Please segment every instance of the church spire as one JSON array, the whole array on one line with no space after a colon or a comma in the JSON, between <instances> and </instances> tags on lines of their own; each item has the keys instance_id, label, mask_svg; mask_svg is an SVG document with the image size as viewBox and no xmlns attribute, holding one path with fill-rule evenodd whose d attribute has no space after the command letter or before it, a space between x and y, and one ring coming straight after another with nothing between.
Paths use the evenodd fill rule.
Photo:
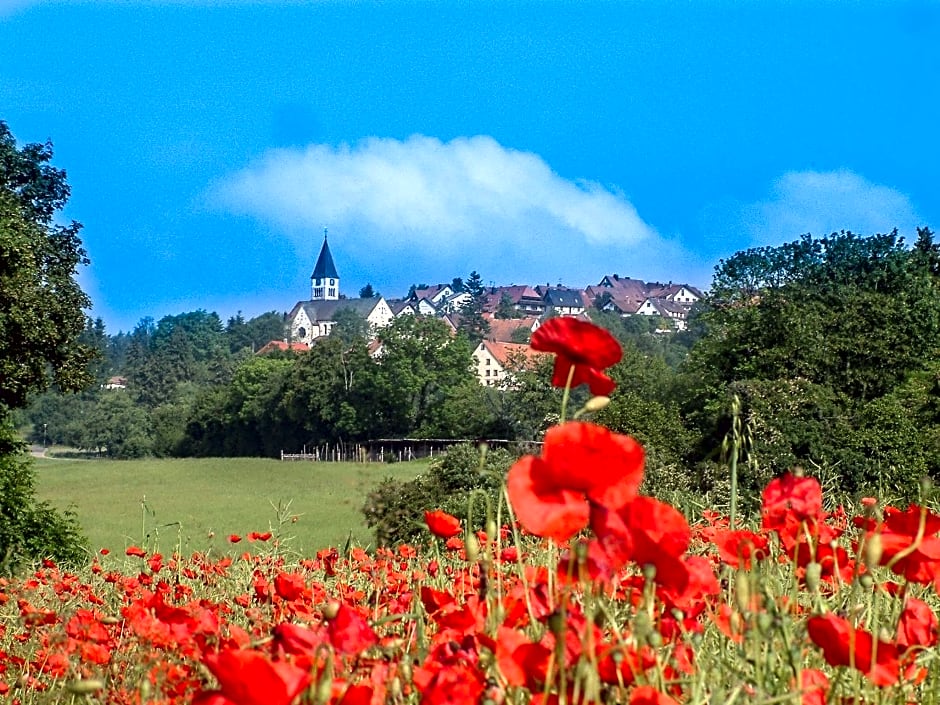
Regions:
<instances>
[{"instance_id":1,"label":"church spire","mask_svg":"<svg viewBox=\"0 0 940 705\"><path fill-rule=\"evenodd\" d=\"M319 255L311 277L311 300L339 300L339 277L329 248L326 229L324 229L324 239Z\"/></svg>"}]
</instances>

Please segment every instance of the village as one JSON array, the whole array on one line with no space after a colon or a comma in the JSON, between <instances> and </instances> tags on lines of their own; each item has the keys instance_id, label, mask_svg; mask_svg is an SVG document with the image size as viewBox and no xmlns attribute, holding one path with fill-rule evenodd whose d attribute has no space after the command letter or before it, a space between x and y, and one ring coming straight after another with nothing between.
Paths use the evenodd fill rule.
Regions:
<instances>
[{"instance_id":1,"label":"village","mask_svg":"<svg viewBox=\"0 0 940 705\"><path fill-rule=\"evenodd\" d=\"M699 289L688 284L648 282L615 274L603 275L597 284L580 289L557 285L515 285L486 287L482 311L489 330L473 351L477 377L484 386L497 386L506 381L511 361L533 357L527 340L545 319L554 316L571 316L590 320L589 311L594 309L613 313L622 317L639 316L659 317L656 333L665 334L686 330L691 307L704 296ZM311 276L310 299L297 302L285 317L286 339L269 341L257 354L278 350L304 351L331 334L339 311L351 311L365 319L372 334L401 316L414 315L439 318L456 333L462 310L471 300L471 294L448 284L414 286L407 297L387 299L381 296L349 298L340 291L340 278L326 234ZM382 356L381 342L373 338L369 352L377 358Z\"/></svg>"}]
</instances>

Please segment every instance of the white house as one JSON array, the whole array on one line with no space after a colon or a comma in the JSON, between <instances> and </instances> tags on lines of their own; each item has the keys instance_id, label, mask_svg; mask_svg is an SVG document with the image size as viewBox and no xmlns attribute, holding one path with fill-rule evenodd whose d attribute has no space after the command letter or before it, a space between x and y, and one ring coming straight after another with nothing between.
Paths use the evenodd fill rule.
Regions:
<instances>
[{"instance_id":1,"label":"white house","mask_svg":"<svg viewBox=\"0 0 940 705\"><path fill-rule=\"evenodd\" d=\"M475 369L479 382L485 386L498 386L505 382L511 383L512 369L515 364L527 364L540 354L534 351L526 344L506 343L483 340L472 353L475 363Z\"/></svg>"}]
</instances>

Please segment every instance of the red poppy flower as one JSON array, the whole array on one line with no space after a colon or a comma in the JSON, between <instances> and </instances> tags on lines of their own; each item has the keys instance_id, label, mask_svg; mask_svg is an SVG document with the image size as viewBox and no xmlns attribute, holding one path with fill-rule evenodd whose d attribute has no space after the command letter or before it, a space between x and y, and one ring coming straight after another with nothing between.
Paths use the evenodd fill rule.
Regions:
<instances>
[{"instance_id":1,"label":"red poppy flower","mask_svg":"<svg viewBox=\"0 0 940 705\"><path fill-rule=\"evenodd\" d=\"M801 673L800 686L801 684L802 696L801 705L825 705L827 701L827 696L829 689L829 680L825 673L818 669L803 669Z\"/></svg>"},{"instance_id":2,"label":"red poppy flower","mask_svg":"<svg viewBox=\"0 0 940 705\"><path fill-rule=\"evenodd\" d=\"M329 619L327 633L330 641L334 648L341 653L353 654L361 652L378 643L378 637L363 617L358 614L353 608L340 602L334 616Z\"/></svg>"},{"instance_id":3,"label":"red poppy flower","mask_svg":"<svg viewBox=\"0 0 940 705\"><path fill-rule=\"evenodd\" d=\"M898 650L895 644L875 639L869 632L854 627L848 620L830 613L825 615L811 617L807 623L807 631L812 641L822 649L825 660L832 666L851 666L863 673L873 684L880 686L885 686L897 683L899 676Z\"/></svg>"},{"instance_id":4,"label":"red poppy flower","mask_svg":"<svg viewBox=\"0 0 940 705\"><path fill-rule=\"evenodd\" d=\"M425 511L425 521L427 526L431 533L440 538L447 539L454 537L460 534L462 530L459 519L441 510L436 510L432 511Z\"/></svg>"},{"instance_id":5,"label":"red poppy flower","mask_svg":"<svg viewBox=\"0 0 940 705\"><path fill-rule=\"evenodd\" d=\"M548 320L533 333L530 344L533 350L556 354L552 383L555 387L565 387L568 383L572 368L571 388L587 383L593 395L608 395L615 387L615 382L600 371L619 362L622 356L621 346L608 331L589 322L569 317L556 317Z\"/></svg>"},{"instance_id":6,"label":"red poppy flower","mask_svg":"<svg viewBox=\"0 0 940 705\"><path fill-rule=\"evenodd\" d=\"M717 529L712 532L711 538L712 542L718 549L719 557L722 563L735 568L742 567L746 570L752 569L753 559L768 555L768 541L767 537L748 530L733 530Z\"/></svg>"},{"instance_id":7,"label":"red poppy flower","mask_svg":"<svg viewBox=\"0 0 940 705\"><path fill-rule=\"evenodd\" d=\"M214 702L218 704L220 695L227 701L236 705L288 705L311 683L311 675L306 671L285 661L272 662L265 654L252 650L228 649L205 657L204 662L220 683L220 691L201 693L193 702L199 704Z\"/></svg>"},{"instance_id":8,"label":"red poppy flower","mask_svg":"<svg viewBox=\"0 0 940 705\"><path fill-rule=\"evenodd\" d=\"M136 557L144 557L147 555L146 551L139 547L135 546L131 546L126 549L126 555Z\"/></svg>"},{"instance_id":9,"label":"red poppy flower","mask_svg":"<svg viewBox=\"0 0 940 705\"><path fill-rule=\"evenodd\" d=\"M679 705L676 700L651 686L637 686L631 693L629 701L629 705Z\"/></svg>"},{"instance_id":10,"label":"red poppy flower","mask_svg":"<svg viewBox=\"0 0 940 705\"><path fill-rule=\"evenodd\" d=\"M789 517L801 521L813 521L824 518L822 507L822 491L817 479L809 477L798 477L788 472L768 483L762 494L762 521L764 529L778 529Z\"/></svg>"},{"instance_id":11,"label":"red poppy flower","mask_svg":"<svg viewBox=\"0 0 940 705\"><path fill-rule=\"evenodd\" d=\"M242 539L240 535L236 534L231 534L228 538L229 542L234 544L240 542Z\"/></svg>"},{"instance_id":12,"label":"red poppy flower","mask_svg":"<svg viewBox=\"0 0 940 705\"><path fill-rule=\"evenodd\" d=\"M550 428L546 434L541 457L525 456L512 466L507 477L507 488L512 505L523 528L535 535L565 540L587 526L590 516L590 505L596 505L616 510L633 500L642 481L644 454L643 448L632 438L612 432L604 427L582 422L571 422Z\"/></svg>"},{"instance_id":13,"label":"red poppy flower","mask_svg":"<svg viewBox=\"0 0 940 705\"><path fill-rule=\"evenodd\" d=\"M897 627L896 643L904 653L913 647L920 647L929 648L938 643L938 618L929 605L919 598L907 598L900 616Z\"/></svg>"}]
</instances>

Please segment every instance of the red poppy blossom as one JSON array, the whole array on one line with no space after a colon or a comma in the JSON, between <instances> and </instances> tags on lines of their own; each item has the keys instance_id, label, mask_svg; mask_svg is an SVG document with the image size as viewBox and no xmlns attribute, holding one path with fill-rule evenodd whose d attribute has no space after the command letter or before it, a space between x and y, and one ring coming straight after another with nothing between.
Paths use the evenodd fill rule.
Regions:
<instances>
[{"instance_id":1,"label":"red poppy blossom","mask_svg":"<svg viewBox=\"0 0 940 705\"><path fill-rule=\"evenodd\" d=\"M853 626L848 620L830 613L825 615L811 617L807 623L807 631L812 641L822 649L825 660L832 666L851 666L858 670L877 686L893 685L898 682L900 674L897 647L893 643L876 640L871 633Z\"/></svg>"},{"instance_id":2,"label":"red poppy blossom","mask_svg":"<svg viewBox=\"0 0 940 705\"><path fill-rule=\"evenodd\" d=\"M378 637L364 618L351 607L341 602L337 608L335 614L328 621L327 634L330 642L338 652L352 654L361 652L377 644Z\"/></svg>"},{"instance_id":3,"label":"red poppy blossom","mask_svg":"<svg viewBox=\"0 0 940 705\"><path fill-rule=\"evenodd\" d=\"M631 693L629 701L629 705L679 705L676 700L651 686L637 686Z\"/></svg>"},{"instance_id":4,"label":"red poppy blossom","mask_svg":"<svg viewBox=\"0 0 940 705\"><path fill-rule=\"evenodd\" d=\"M242 539L240 535L236 534L231 534L228 538L229 542L234 544L240 542Z\"/></svg>"},{"instance_id":5,"label":"red poppy blossom","mask_svg":"<svg viewBox=\"0 0 940 705\"><path fill-rule=\"evenodd\" d=\"M914 647L930 648L938 643L938 630L940 626L936 615L928 604L917 598L910 597L906 600L898 622L895 642L903 653Z\"/></svg>"},{"instance_id":6,"label":"red poppy blossom","mask_svg":"<svg viewBox=\"0 0 940 705\"><path fill-rule=\"evenodd\" d=\"M628 436L614 433L604 427L582 422L571 422L550 428L546 434L541 457L525 456L513 465L507 477L507 489L512 506L521 525L531 534L565 540L588 525L591 505L617 510L633 500L643 479L644 452L642 446Z\"/></svg>"},{"instance_id":7,"label":"red poppy blossom","mask_svg":"<svg viewBox=\"0 0 940 705\"><path fill-rule=\"evenodd\" d=\"M439 509L432 511L425 511L425 522L430 532L436 536L443 539L448 539L456 536L460 534L462 530L459 519Z\"/></svg>"},{"instance_id":8,"label":"red poppy blossom","mask_svg":"<svg viewBox=\"0 0 940 705\"><path fill-rule=\"evenodd\" d=\"M532 335L530 345L533 350L556 354L552 383L555 387L566 387L571 376L571 388L587 383L593 395L608 395L615 387L615 382L600 371L618 363L623 355L620 345L608 331L589 322L569 317L554 317L542 324Z\"/></svg>"},{"instance_id":9,"label":"red poppy blossom","mask_svg":"<svg viewBox=\"0 0 940 705\"><path fill-rule=\"evenodd\" d=\"M140 557L145 557L147 554L145 550L139 547L135 546L129 546L125 552L127 556Z\"/></svg>"},{"instance_id":10,"label":"red poppy blossom","mask_svg":"<svg viewBox=\"0 0 940 705\"><path fill-rule=\"evenodd\" d=\"M196 704L229 702L238 705L289 705L312 680L310 673L285 661L272 662L265 654L254 650L228 649L205 657L204 662L220 683L220 691L202 693L193 700Z\"/></svg>"}]
</instances>

